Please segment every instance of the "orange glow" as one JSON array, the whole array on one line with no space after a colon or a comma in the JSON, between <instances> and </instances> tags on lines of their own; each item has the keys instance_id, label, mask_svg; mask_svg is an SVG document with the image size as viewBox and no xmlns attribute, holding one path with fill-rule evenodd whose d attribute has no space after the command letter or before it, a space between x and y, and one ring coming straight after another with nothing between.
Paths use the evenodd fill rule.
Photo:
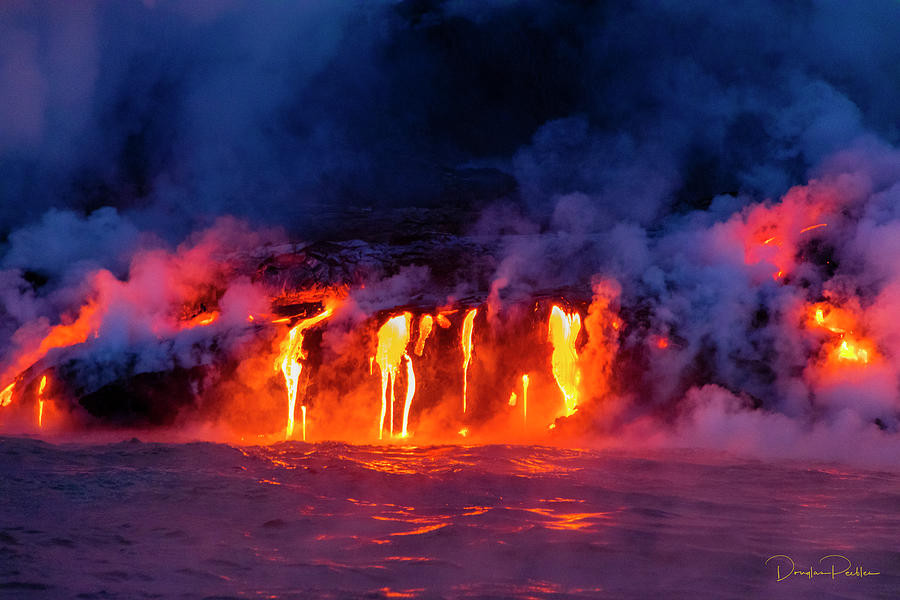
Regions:
<instances>
[{"instance_id":1,"label":"orange glow","mask_svg":"<svg viewBox=\"0 0 900 600\"><path fill-rule=\"evenodd\" d=\"M818 224L806 227L802 229L801 229L800 233L804 233L809 231L812 230L823 227L825 227L828 225L825 223L820 223Z\"/></svg>"},{"instance_id":2,"label":"orange glow","mask_svg":"<svg viewBox=\"0 0 900 600\"><path fill-rule=\"evenodd\" d=\"M433 316L426 314L421 316L419 322L418 337L416 342L414 351L417 356L422 356L426 342L432 331L433 327Z\"/></svg>"},{"instance_id":3,"label":"orange glow","mask_svg":"<svg viewBox=\"0 0 900 600\"><path fill-rule=\"evenodd\" d=\"M302 419L302 440L306 442L306 418L307 408L305 405L301 405Z\"/></svg>"},{"instance_id":4,"label":"orange glow","mask_svg":"<svg viewBox=\"0 0 900 600\"><path fill-rule=\"evenodd\" d=\"M522 375L523 401L523 425L527 425L527 398L529 382L529 375L525 374Z\"/></svg>"},{"instance_id":5,"label":"orange glow","mask_svg":"<svg viewBox=\"0 0 900 600\"><path fill-rule=\"evenodd\" d=\"M826 330L836 335L837 339L829 344L829 363L838 364L854 363L867 365L874 356L874 351L871 343L855 337L854 331L857 327L856 318L852 310L833 306L826 301L810 306L807 322L808 326Z\"/></svg>"},{"instance_id":6,"label":"orange glow","mask_svg":"<svg viewBox=\"0 0 900 600\"><path fill-rule=\"evenodd\" d=\"M461 338L461 346L464 358L463 363L463 390L462 401L463 411L465 414L467 407L467 373L471 358L473 347L472 336L474 325L474 319L477 313L477 308L468 311L464 319Z\"/></svg>"},{"instance_id":7,"label":"orange glow","mask_svg":"<svg viewBox=\"0 0 900 600\"><path fill-rule=\"evenodd\" d=\"M855 318L850 311L832 306L826 302L816 304L812 306L813 316L812 321L817 326L828 330L834 333L843 334L853 330L855 323Z\"/></svg>"},{"instance_id":8,"label":"orange glow","mask_svg":"<svg viewBox=\"0 0 900 600\"><path fill-rule=\"evenodd\" d=\"M578 403L578 391L581 381L581 371L578 365L578 356L575 345L581 329L581 318L579 312L567 313L557 306L552 306L549 322L549 339L553 347L553 351L551 359L552 372L559 388L563 395L565 406L565 416L569 416L576 412Z\"/></svg>"},{"instance_id":9,"label":"orange glow","mask_svg":"<svg viewBox=\"0 0 900 600\"><path fill-rule=\"evenodd\" d=\"M196 315L182 324L182 327L189 328L199 326L205 326L210 324L217 320L219 315L218 311L207 311Z\"/></svg>"},{"instance_id":10,"label":"orange glow","mask_svg":"<svg viewBox=\"0 0 900 600\"><path fill-rule=\"evenodd\" d=\"M313 317L303 320L290 330L288 334L281 344L280 353L275 363L275 369L280 368L284 376L288 399L288 414L285 432L285 439L290 439L293 433L295 419L294 418L298 383L302 368L302 361L308 357L302 347L305 330L330 317L334 311L330 308L326 308L322 313ZM304 418L303 439L305 442L305 406L304 409Z\"/></svg>"},{"instance_id":11,"label":"orange glow","mask_svg":"<svg viewBox=\"0 0 900 600\"><path fill-rule=\"evenodd\" d=\"M451 323L447 317L443 313L439 313L435 318L438 324L442 328L447 328L451 326Z\"/></svg>"},{"instance_id":12,"label":"orange glow","mask_svg":"<svg viewBox=\"0 0 900 600\"><path fill-rule=\"evenodd\" d=\"M43 339L37 348L21 353L6 371L3 378L12 378L45 356L51 349L66 347L86 342L92 334L95 334L102 316L97 304L92 302L82 306L76 319L71 323L57 325L51 328L49 332Z\"/></svg>"},{"instance_id":13,"label":"orange glow","mask_svg":"<svg viewBox=\"0 0 900 600\"><path fill-rule=\"evenodd\" d=\"M406 360L407 370L407 393L405 398L402 424L401 437L408 437L408 417L411 404L415 391L415 376L411 359L408 354L404 354L404 359Z\"/></svg>"},{"instance_id":14,"label":"orange glow","mask_svg":"<svg viewBox=\"0 0 900 600\"><path fill-rule=\"evenodd\" d=\"M38 427L42 429L42 422L44 402L43 398L42 398L45 387L46 387L47 379L46 375L44 375L41 380L39 385L38 394L38 403L39 407L38 418Z\"/></svg>"},{"instance_id":15,"label":"orange glow","mask_svg":"<svg viewBox=\"0 0 900 600\"><path fill-rule=\"evenodd\" d=\"M855 342L851 340L843 339L837 353L838 358L842 360L848 360L854 362L868 363L868 353L866 350L859 348Z\"/></svg>"},{"instance_id":16,"label":"orange glow","mask_svg":"<svg viewBox=\"0 0 900 600\"><path fill-rule=\"evenodd\" d=\"M379 423L379 439L383 439L385 415L390 408L389 435L393 436L393 420L394 386L399 370L399 366L410 340L410 326L412 315L408 311L386 321L377 332L378 343L376 352L375 361L378 365L381 373L381 386L382 394L381 411ZM414 378L408 382L408 398L411 403L412 396L409 392L410 387L414 388ZM410 360L408 368L412 369Z\"/></svg>"},{"instance_id":17,"label":"orange glow","mask_svg":"<svg viewBox=\"0 0 900 600\"><path fill-rule=\"evenodd\" d=\"M665 349L668 348L669 344L667 337L662 336L658 338L656 346L661 349Z\"/></svg>"},{"instance_id":18,"label":"orange glow","mask_svg":"<svg viewBox=\"0 0 900 600\"><path fill-rule=\"evenodd\" d=\"M461 428L463 429L459 430L458 434L463 437L467 437L467 436L469 432L468 428Z\"/></svg>"},{"instance_id":19,"label":"orange glow","mask_svg":"<svg viewBox=\"0 0 900 600\"><path fill-rule=\"evenodd\" d=\"M512 391L510 397L508 401L509 406L515 407L517 404L517 397L516 392Z\"/></svg>"},{"instance_id":20,"label":"orange glow","mask_svg":"<svg viewBox=\"0 0 900 600\"><path fill-rule=\"evenodd\" d=\"M15 382L12 382L5 388L0 392L0 407L8 406L11 402L12 398L12 393L15 386Z\"/></svg>"}]
</instances>

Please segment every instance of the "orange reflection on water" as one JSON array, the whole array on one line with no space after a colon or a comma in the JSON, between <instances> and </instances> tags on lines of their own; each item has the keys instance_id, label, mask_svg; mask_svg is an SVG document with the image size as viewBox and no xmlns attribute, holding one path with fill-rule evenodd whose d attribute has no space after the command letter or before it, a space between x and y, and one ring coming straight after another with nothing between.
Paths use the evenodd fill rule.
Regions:
<instances>
[{"instance_id":1,"label":"orange reflection on water","mask_svg":"<svg viewBox=\"0 0 900 600\"><path fill-rule=\"evenodd\" d=\"M613 518L612 513L607 512L581 513L558 513L552 509L540 508L523 508L523 510L546 517L552 520L552 521L544 525L548 528L558 530L579 530L588 528L594 525L597 520L610 520Z\"/></svg>"},{"instance_id":2,"label":"orange reflection on water","mask_svg":"<svg viewBox=\"0 0 900 600\"><path fill-rule=\"evenodd\" d=\"M390 598L413 598L418 596L425 591L425 588L413 588L402 590L392 590L387 587L385 587L378 590L383 596Z\"/></svg>"},{"instance_id":3,"label":"orange reflection on water","mask_svg":"<svg viewBox=\"0 0 900 600\"><path fill-rule=\"evenodd\" d=\"M428 525L424 526L411 531L403 532L396 532L389 535L396 536L419 535L445 527L449 524L447 523L436 523L438 524Z\"/></svg>"}]
</instances>

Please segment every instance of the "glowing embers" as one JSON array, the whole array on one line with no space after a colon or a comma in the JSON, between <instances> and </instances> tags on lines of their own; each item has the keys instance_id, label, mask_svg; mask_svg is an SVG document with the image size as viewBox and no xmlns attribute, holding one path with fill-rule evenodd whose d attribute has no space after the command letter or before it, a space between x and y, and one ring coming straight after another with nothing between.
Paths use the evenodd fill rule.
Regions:
<instances>
[{"instance_id":1,"label":"glowing embers","mask_svg":"<svg viewBox=\"0 0 900 600\"><path fill-rule=\"evenodd\" d=\"M292 438L295 422L294 417L299 377L302 370L302 361L306 359L307 355L302 346L305 331L311 327L331 316L333 312L333 308L326 308L323 312L313 317L301 321L291 329L281 345L281 351L275 363L275 369L280 368L283 374L288 398L288 413L285 431L285 439ZM304 442L306 438L306 409L305 404L302 408L303 422L302 433Z\"/></svg>"},{"instance_id":2,"label":"glowing embers","mask_svg":"<svg viewBox=\"0 0 900 600\"><path fill-rule=\"evenodd\" d=\"M407 383L407 392L405 398L401 433L401 437L407 437L408 415L415 389L415 379L411 360L406 350L410 340L411 313L407 312L391 318L382 325L377 333L377 348L374 362L378 364L381 376L381 409L379 423L379 439L383 439L385 424L385 417L389 414L389 434L392 438L394 434L394 387L399 374L401 361L406 359Z\"/></svg>"},{"instance_id":3,"label":"glowing embers","mask_svg":"<svg viewBox=\"0 0 900 600\"><path fill-rule=\"evenodd\" d=\"M578 403L578 391L581 381L581 372L578 362L578 356L576 348L576 341L581 330L581 318L578 312L567 313L554 304L549 319L549 340L553 347L551 361L552 373L563 396L565 404L565 411L564 416L570 416L576 412Z\"/></svg>"},{"instance_id":4,"label":"glowing embers","mask_svg":"<svg viewBox=\"0 0 900 600\"><path fill-rule=\"evenodd\" d=\"M461 347L463 355L463 380L462 409L465 414L467 407L467 389L468 369L471 359L473 347L472 337L474 326L474 319L477 313L477 309L471 309L466 314L463 322L461 338Z\"/></svg>"},{"instance_id":5,"label":"glowing embers","mask_svg":"<svg viewBox=\"0 0 900 600\"><path fill-rule=\"evenodd\" d=\"M855 364L866 365L875 357L874 345L867 340L858 337L853 333L857 328L856 318L853 311L833 306L827 302L821 302L810 307L807 321L808 325L821 331L826 331L832 334L825 345L829 363L838 365Z\"/></svg>"}]
</instances>

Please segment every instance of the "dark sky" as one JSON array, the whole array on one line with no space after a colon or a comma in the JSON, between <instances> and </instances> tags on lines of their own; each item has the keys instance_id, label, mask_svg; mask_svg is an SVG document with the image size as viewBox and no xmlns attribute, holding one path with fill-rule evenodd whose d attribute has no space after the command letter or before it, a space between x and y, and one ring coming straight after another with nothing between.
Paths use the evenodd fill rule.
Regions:
<instances>
[{"instance_id":1,"label":"dark sky","mask_svg":"<svg viewBox=\"0 0 900 600\"><path fill-rule=\"evenodd\" d=\"M716 194L745 194L756 199L775 196L806 179L809 169L859 136L872 134L894 144L898 138L900 73L900 4L889 0L858 3L816 1L738 2L510 2L451 1L258 3L233 1L151 2L4 2L0 11L0 228L3 234L38 220L50 207L87 212L112 205L139 227L177 238L223 214L234 214L258 224L284 224L295 237L317 230L328 215L355 207L434 207L450 201L475 210L501 197L539 220L547 218L560 195L582 193L601 215L597 226L624 221L650 226L674 212L706 207Z\"/></svg>"}]
</instances>

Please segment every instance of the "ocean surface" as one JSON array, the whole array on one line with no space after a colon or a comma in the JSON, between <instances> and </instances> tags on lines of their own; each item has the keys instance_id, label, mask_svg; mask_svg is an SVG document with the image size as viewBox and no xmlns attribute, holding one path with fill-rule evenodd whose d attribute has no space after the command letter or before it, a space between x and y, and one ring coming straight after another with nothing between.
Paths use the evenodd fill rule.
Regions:
<instances>
[{"instance_id":1,"label":"ocean surface","mask_svg":"<svg viewBox=\"0 0 900 600\"><path fill-rule=\"evenodd\" d=\"M210 443L167 444L132 441L109 444L52 444L28 438L0 438L0 596L15 598L131 599L136 598L833 598L900 598L900 477L897 473L785 461L758 461L705 451L662 451L642 454L532 446L375 447L332 443L237 447ZM835 566L839 572L848 562L852 566L836 576L815 574Z\"/></svg>"}]
</instances>

